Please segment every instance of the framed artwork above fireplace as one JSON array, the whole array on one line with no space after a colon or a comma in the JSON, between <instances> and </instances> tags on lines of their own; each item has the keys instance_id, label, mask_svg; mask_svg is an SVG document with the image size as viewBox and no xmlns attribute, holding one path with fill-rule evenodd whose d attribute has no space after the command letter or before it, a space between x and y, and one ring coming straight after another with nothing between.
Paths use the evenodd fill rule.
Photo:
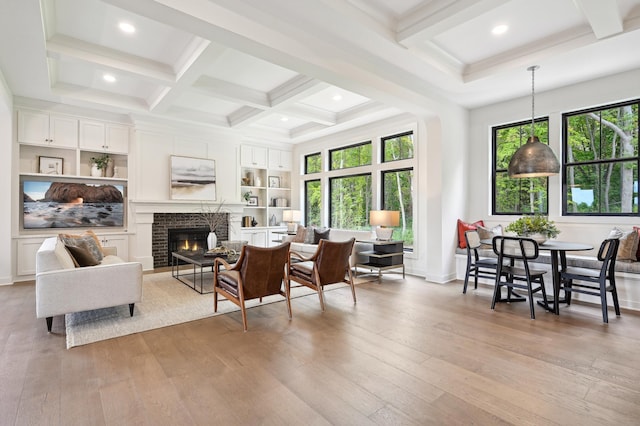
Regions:
<instances>
[{"instance_id":1,"label":"framed artwork above fireplace","mask_svg":"<svg viewBox=\"0 0 640 426\"><path fill-rule=\"evenodd\" d=\"M212 201L216 200L216 183L215 160L199 158L176 156L171 156L170 161L170 191L171 199L176 200L193 200Z\"/></svg>"}]
</instances>

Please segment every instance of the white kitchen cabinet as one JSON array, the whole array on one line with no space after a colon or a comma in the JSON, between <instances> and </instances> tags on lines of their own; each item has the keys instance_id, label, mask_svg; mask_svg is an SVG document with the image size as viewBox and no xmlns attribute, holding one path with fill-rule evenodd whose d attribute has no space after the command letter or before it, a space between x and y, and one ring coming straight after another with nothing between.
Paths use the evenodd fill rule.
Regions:
<instances>
[{"instance_id":1,"label":"white kitchen cabinet","mask_svg":"<svg viewBox=\"0 0 640 426\"><path fill-rule=\"evenodd\" d=\"M245 145L241 145L241 165L246 167L263 168L267 168L267 148L255 146Z\"/></svg>"},{"instance_id":2,"label":"white kitchen cabinet","mask_svg":"<svg viewBox=\"0 0 640 426\"><path fill-rule=\"evenodd\" d=\"M268 233L266 229L248 229L244 228L240 233L240 239L249 242L247 244L262 247L267 247L267 235Z\"/></svg>"},{"instance_id":3,"label":"white kitchen cabinet","mask_svg":"<svg viewBox=\"0 0 640 426\"><path fill-rule=\"evenodd\" d=\"M18 141L22 143L42 145L54 147L78 148L78 131L78 124L79 120L75 117L52 114L44 112L25 110L18 110L18 122L17 137Z\"/></svg>"},{"instance_id":4,"label":"white kitchen cabinet","mask_svg":"<svg viewBox=\"0 0 640 426\"><path fill-rule=\"evenodd\" d=\"M292 154L290 151L286 151L277 149L268 149L268 168L271 170L291 170L292 166Z\"/></svg>"},{"instance_id":5,"label":"white kitchen cabinet","mask_svg":"<svg viewBox=\"0 0 640 426\"><path fill-rule=\"evenodd\" d=\"M92 120L80 120L80 145L81 149L108 152L127 153L129 141L129 127L127 126Z\"/></svg>"}]
</instances>

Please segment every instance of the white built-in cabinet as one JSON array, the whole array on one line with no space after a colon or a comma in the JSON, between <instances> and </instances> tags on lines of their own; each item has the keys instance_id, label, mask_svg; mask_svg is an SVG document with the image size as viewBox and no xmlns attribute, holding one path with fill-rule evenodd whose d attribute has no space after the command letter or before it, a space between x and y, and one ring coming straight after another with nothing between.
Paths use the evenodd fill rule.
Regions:
<instances>
[{"instance_id":1,"label":"white built-in cabinet","mask_svg":"<svg viewBox=\"0 0 640 426\"><path fill-rule=\"evenodd\" d=\"M291 151L248 145L241 145L241 178L240 187L242 195L250 193L250 198L243 210L243 215L255 219L258 227L263 227L270 229L282 227L283 217L283 211L291 209ZM268 235L265 234L264 241L267 246L269 242Z\"/></svg>"},{"instance_id":2,"label":"white built-in cabinet","mask_svg":"<svg viewBox=\"0 0 640 426\"><path fill-rule=\"evenodd\" d=\"M124 125L109 123L93 120L80 120L79 126L80 132L79 144L81 148L86 150L101 151L109 153L127 153L129 140L129 127Z\"/></svg>"},{"instance_id":3,"label":"white built-in cabinet","mask_svg":"<svg viewBox=\"0 0 640 426\"><path fill-rule=\"evenodd\" d=\"M54 174L70 177L91 178L91 158L106 154L110 157L118 174L108 179L126 180L128 173L128 154L130 126L124 124L49 113L27 109L17 109L18 170L21 175L30 174ZM62 169L57 169L50 173L44 173L41 169L41 157L61 159Z\"/></svg>"},{"instance_id":4,"label":"white built-in cabinet","mask_svg":"<svg viewBox=\"0 0 640 426\"><path fill-rule=\"evenodd\" d=\"M18 116L18 126L17 130L18 142L32 144L43 145L52 147L77 148L78 144L78 127L79 119L74 117L29 110L20 110Z\"/></svg>"},{"instance_id":5,"label":"white built-in cabinet","mask_svg":"<svg viewBox=\"0 0 640 426\"><path fill-rule=\"evenodd\" d=\"M263 247L267 247L268 243L267 236L268 238L268 231L265 229L261 229L243 228L240 233L241 240L246 241L251 245Z\"/></svg>"},{"instance_id":6,"label":"white built-in cabinet","mask_svg":"<svg viewBox=\"0 0 640 426\"><path fill-rule=\"evenodd\" d=\"M241 166L245 167L262 168L267 168L267 148L263 147L246 145L241 145Z\"/></svg>"},{"instance_id":7,"label":"white built-in cabinet","mask_svg":"<svg viewBox=\"0 0 640 426\"><path fill-rule=\"evenodd\" d=\"M125 124L55 113L27 108L18 108L16 112L17 128L16 136L17 146L17 161L14 165L21 182L25 179L39 179L55 175L56 179L87 183L102 182L126 185L128 181L128 156L131 127ZM18 228L18 236L14 238L16 251L16 276L25 277L35 274L35 259L37 250L46 238L56 235L61 229L26 230ZM128 236L125 230L114 229L114 233L107 232L98 234L103 245L116 247L119 257L128 261ZM108 153L118 173L112 177L91 177L91 159ZM41 167L45 162L56 166L45 169ZM76 232L67 228L64 232Z\"/></svg>"}]
</instances>

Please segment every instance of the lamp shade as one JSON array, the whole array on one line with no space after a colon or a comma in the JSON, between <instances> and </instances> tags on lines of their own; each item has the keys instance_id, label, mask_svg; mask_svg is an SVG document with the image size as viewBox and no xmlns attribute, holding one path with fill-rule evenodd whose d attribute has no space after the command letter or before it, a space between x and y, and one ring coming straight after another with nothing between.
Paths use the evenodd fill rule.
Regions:
<instances>
[{"instance_id":1,"label":"lamp shade","mask_svg":"<svg viewBox=\"0 0 640 426\"><path fill-rule=\"evenodd\" d=\"M508 169L508 175L512 178L525 178L551 176L559 173L560 165L552 150L548 145L541 143L538 137L534 136L529 138L527 142L519 148L511 158Z\"/></svg>"},{"instance_id":2,"label":"lamp shade","mask_svg":"<svg viewBox=\"0 0 640 426\"><path fill-rule=\"evenodd\" d=\"M381 210L370 210L370 225L375 226L399 226L400 213L399 211Z\"/></svg>"},{"instance_id":3,"label":"lamp shade","mask_svg":"<svg viewBox=\"0 0 640 426\"><path fill-rule=\"evenodd\" d=\"M301 219L301 211L297 210L287 210L283 211L283 220L286 222L299 222Z\"/></svg>"}]
</instances>

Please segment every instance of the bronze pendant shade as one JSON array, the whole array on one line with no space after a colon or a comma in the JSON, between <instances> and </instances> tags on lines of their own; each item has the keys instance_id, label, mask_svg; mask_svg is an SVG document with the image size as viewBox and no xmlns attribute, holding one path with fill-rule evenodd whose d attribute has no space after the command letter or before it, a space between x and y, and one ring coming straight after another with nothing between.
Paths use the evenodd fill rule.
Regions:
<instances>
[{"instance_id":1,"label":"bronze pendant shade","mask_svg":"<svg viewBox=\"0 0 640 426\"><path fill-rule=\"evenodd\" d=\"M534 113L535 104L534 89L534 73L538 66L531 66L527 70L532 72L532 111L531 134L526 143L519 148L514 154L510 161L508 168L508 174L510 178L525 178L551 176L559 173L560 169L560 165L555 155L552 150L548 145L541 143L538 137L534 135L535 116Z\"/></svg>"}]
</instances>

